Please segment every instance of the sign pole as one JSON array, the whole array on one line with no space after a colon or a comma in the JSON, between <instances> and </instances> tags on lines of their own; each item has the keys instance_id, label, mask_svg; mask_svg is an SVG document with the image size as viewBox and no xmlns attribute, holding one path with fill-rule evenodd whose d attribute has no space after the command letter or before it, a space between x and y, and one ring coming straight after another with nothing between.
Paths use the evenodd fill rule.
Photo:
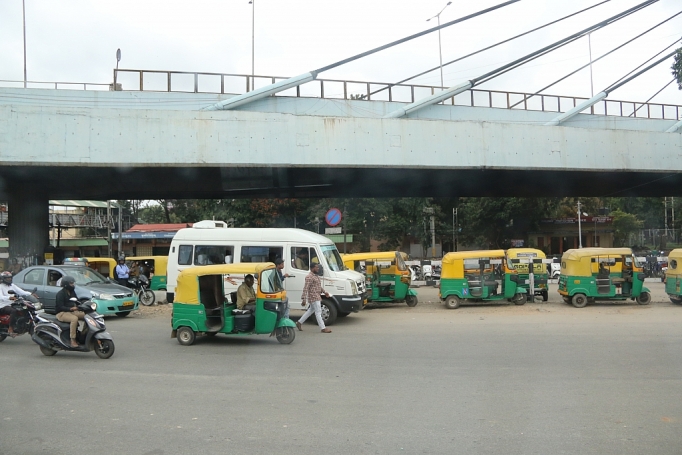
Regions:
<instances>
[{"instance_id":1,"label":"sign pole","mask_svg":"<svg viewBox=\"0 0 682 455\"><path fill-rule=\"evenodd\" d=\"M346 207L344 204L343 218L343 222L342 227L344 242L344 246L343 251L345 255L346 253L346 230L345 226L346 214Z\"/></svg>"}]
</instances>

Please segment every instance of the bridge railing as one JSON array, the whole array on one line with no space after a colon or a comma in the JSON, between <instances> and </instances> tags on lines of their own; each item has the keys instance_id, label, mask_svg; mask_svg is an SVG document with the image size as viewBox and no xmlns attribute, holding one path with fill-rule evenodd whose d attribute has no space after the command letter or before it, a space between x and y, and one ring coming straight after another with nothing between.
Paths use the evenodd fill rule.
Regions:
<instances>
[{"instance_id":1,"label":"bridge railing","mask_svg":"<svg viewBox=\"0 0 682 455\"><path fill-rule=\"evenodd\" d=\"M101 83L79 82L42 81L26 81L27 88L37 88L60 89L83 90L94 90L107 91L111 89L113 84ZM24 81L8 80L0 80L0 86L5 87L10 87L23 88Z\"/></svg>"}]
</instances>

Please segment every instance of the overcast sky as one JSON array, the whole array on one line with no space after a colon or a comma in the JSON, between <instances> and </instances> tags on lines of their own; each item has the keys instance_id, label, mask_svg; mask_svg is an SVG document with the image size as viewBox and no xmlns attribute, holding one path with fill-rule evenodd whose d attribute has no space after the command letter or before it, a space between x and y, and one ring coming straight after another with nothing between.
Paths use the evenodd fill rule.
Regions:
<instances>
[{"instance_id":1,"label":"overcast sky","mask_svg":"<svg viewBox=\"0 0 682 455\"><path fill-rule=\"evenodd\" d=\"M111 2L96 0L25 0L28 80L35 81L112 82L116 48L122 49L121 68L250 74L251 68L252 5L246 0L118 0ZM255 73L260 75L295 76L431 27L436 21L425 22L443 8L448 0L255 0ZM442 31L442 54L445 62L597 3L602 0L522 0L517 3ZM444 69L445 85L453 85L479 75L644 1L640 0L612 0L588 12ZM434 33L319 75L324 78L393 82L438 65L438 33ZM582 39L480 87L514 91L535 91L589 61L588 40ZM594 88L597 93L682 36L682 14L594 66ZM682 9L680 0L662 0L646 9L592 34L592 54L595 58ZM0 80L23 80L22 0L0 0ZM613 93L609 99L644 101L673 79L670 70L672 59ZM441 15L442 23L500 3L504 0L454 0ZM590 73L587 69L551 89L547 93L586 97L590 95ZM673 84L653 101L682 105L682 94ZM414 81L422 84L439 85L440 77L436 71ZM130 82L123 78L124 90Z\"/></svg>"}]
</instances>

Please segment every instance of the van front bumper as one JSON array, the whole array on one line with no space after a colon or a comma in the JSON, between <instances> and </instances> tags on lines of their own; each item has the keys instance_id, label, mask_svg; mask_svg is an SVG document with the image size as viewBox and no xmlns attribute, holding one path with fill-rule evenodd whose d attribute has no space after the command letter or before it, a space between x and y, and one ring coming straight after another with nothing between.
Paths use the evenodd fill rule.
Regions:
<instances>
[{"instance_id":1,"label":"van front bumper","mask_svg":"<svg viewBox=\"0 0 682 455\"><path fill-rule=\"evenodd\" d=\"M363 297L357 295L353 296L333 295L338 304L339 310L346 313L357 312L363 308Z\"/></svg>"}]
</instances>

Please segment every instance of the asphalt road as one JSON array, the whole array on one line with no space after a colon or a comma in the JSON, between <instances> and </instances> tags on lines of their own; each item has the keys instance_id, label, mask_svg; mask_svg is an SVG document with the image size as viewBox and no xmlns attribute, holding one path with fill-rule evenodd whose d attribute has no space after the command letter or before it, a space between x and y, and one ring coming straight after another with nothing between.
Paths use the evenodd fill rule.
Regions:
<instances>
[{"instance_id":1,"label":"asphalt road","mask_svg":"<svg viewBox=\"0 0 682 455\"><path fill-rule=\"evenodd\" d=\"M669 303L660 283L650 282L654 301L646 307L633 303L589 305L581 310L560 302L553 285L548 303L464 306L454 311L442 307L433 288L418 288L420 303L412 309L402 304L369 308L338 321L331 334L321 334L314 323L307 323L291 345L282 345L268 336L200 338L194 346L185 347L170 338L169 309L165 306L145 308L125 319L107 318L107 325L117 345L112 359L100 360L94 354L62 353L46 358L26 335L0 343L2 398L0 402L0 454L68 454L86 452L109 454L251 454L258 453L313 454L473 453L490 454L682 454L682 307Z\"/></svg>"}]
</instances>

